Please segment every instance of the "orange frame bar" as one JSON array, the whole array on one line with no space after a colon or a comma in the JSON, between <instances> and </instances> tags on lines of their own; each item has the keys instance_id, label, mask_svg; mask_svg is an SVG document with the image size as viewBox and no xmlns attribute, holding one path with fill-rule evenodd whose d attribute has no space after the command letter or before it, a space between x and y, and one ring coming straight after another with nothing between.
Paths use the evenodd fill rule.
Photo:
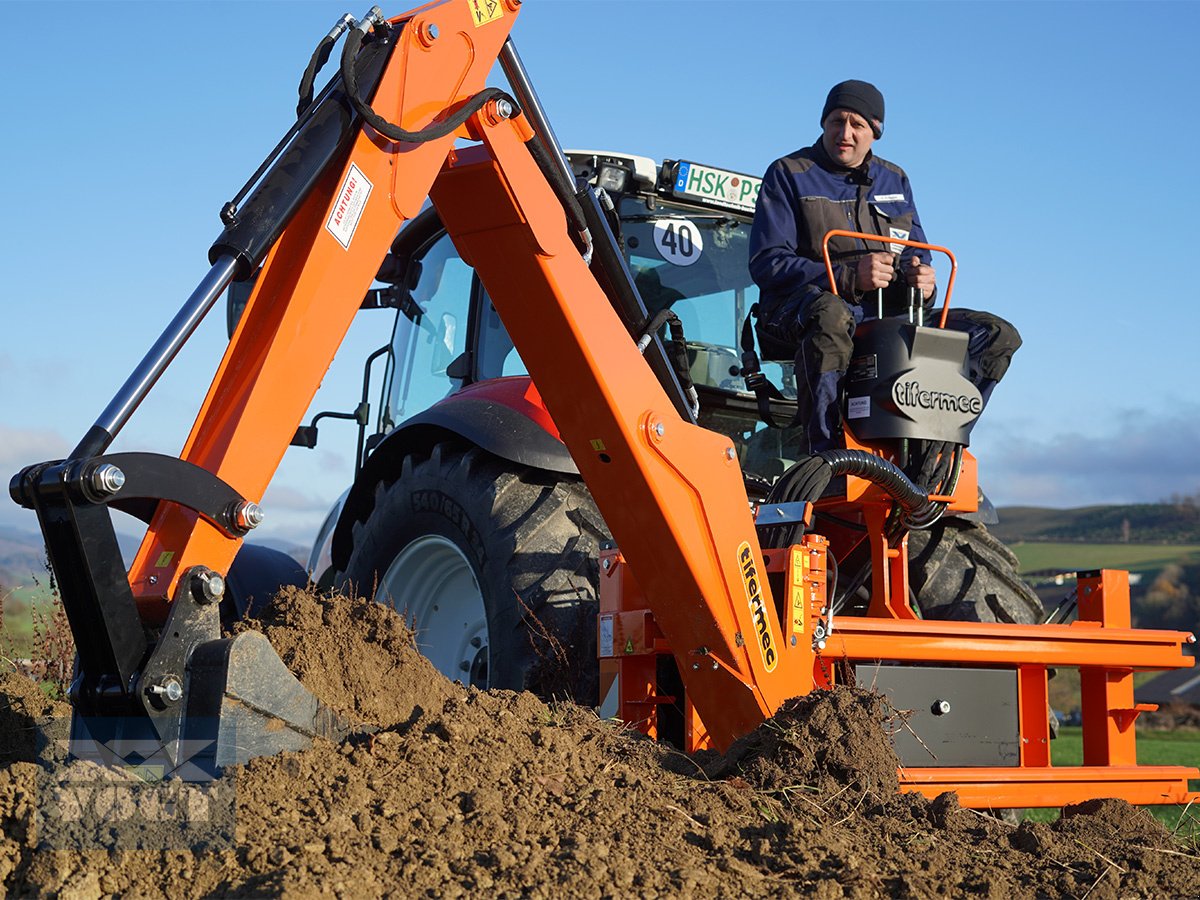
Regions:
<instances>
[{"instance_id":1,"label":"orange frame bar","mask_svg":"<svg viewBox=\"0 0 1200 900\"><path fill-rule=\"evenodd\" d=\"M822 250L826 271L830 284L832 293L837 297L837 288L828 248L828 244L831 237L839 236L886 244L897 244L944 253L950 260L951 268L938 327L944 328L949 310L951 296L957 272L957 263L954 254L947 248L937 245L851 231L834 229L825 234L822 245Z\"/></svg>"}]
</instances>

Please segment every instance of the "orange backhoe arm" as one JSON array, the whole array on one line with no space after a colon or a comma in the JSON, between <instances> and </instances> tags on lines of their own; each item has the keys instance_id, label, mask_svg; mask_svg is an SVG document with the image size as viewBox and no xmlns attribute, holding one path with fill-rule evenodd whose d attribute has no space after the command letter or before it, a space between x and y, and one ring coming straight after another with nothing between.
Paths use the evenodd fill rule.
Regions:
<instances>
[{"instance_id":1,"label":"orange backhoe arm","mask_svg":"<svg viewBox=\"0 0 1200 900\"><path fill-rule=\"evenodd\" d=\"M493 101L469 119L466 130L480 145L455 153L453 135L419 144L393 142L364 126L339 165L330 168L271 249L181 456L255 501L261 497L400 225L431 197L463 257L478 270L614 535L655 597L678 652L680 666L710 732L723 746L764 719L789 695L808 689L783 642L738 464L731 441L684 420L641 355L573 239L564 210L527 147L534 134L523 115L505 119ZM472 0L444 0L398 18L405 23L372 102L375 112L409 130L424 128L482 90L519 10L519 3L490 4L494 18L482 21ZM180 576L199 564L226 573L239 543L191 510L164 502L155 516L129 575L143 618L160 622L179 591Z\"/></svg>"}]
</instances>

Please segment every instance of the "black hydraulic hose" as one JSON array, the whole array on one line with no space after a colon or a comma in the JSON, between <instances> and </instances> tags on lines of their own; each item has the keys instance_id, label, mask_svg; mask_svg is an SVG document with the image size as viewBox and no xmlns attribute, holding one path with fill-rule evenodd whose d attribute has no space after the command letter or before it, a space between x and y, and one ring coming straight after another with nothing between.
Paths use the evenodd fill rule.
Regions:
<instances>
[{"instance_id":1,"label":"black hydraulic hose","mask_svg":"<svg viewBox=\"0 0 1200 900\"><path fill-rule=\"evenodd\" d=\"M577 193L546 148L536 135L526 143L534 160L547 180L564 210L570 223L572 236L578 248L588 259L589 265L592 252L592 236L581 202L584 192L590 192L590 188L585 185Z\"/></svg>"},{"instance_id":2,"label":"black hydraulic hose","mask_svg":"<svg viewBox=\"0 0 1200 900\"><path fill-rule=\"evenodd\" d=\"M341 73L350 101L356 110L375 131L394 141L412 143L422 143L450 135L487 103L492 100L507 100L515 111L519 106L512 97L499 88L486 88L466 101L461 107L441 121L435 122L418 131L408 131L378 115L368 103L359 96L356 72L354 62L363 43L369 22L364 22L349 32L344 45L341 60Z\"/></svg>"},{"instance_id":3,"label":"black hydraulic hose","mask_svg":"<svg viewBox=\"0 0 1200 900\"><path fill-rule=\"evenodd\" d=\"M770 502L814 502L819 499L832 478L844 475L855 475L878 485L894 498L901 509L908 517L919 517L935 504L930 503L927 493L912 482L904 472L888 460L874 454L853 450L829 450L797 462L776 483L770 497Z\"/></svg>"},{"instance_id":4,"label":"black hydraulic hose","mask_svg":"<svg viewBox=\"0 0 1200 900\"><path fill-rule=\"evenodd\" d=\"M820 453L819 457L830 465L832 476L853 475L866 479L882 487L910 516L919 517L931 505L927 493L913 483L903 471L889 461L877 455L861 451L843 450L831 450Z\"/></svg>"},{"instance_id":5,"label":"black hydraulic hose","mask_svg":"<svg viewBox=\"0 0 1200 900\"><path fill-rule=\"evenodd\" d=\"M353 18L348 14L344 14L326 36L322 38L309 61L298 88L297 118L302 117L313 101L315 79L328 60L336 41L345 30L354 24Z\"/></svg>"},{"instance_id":6,"label":"black hydraulic hose","mask_svg":"<svg viewBox=\"0 0 1200 900\"><path fill-rule=\"evenodd\" d=\"M498 88L486 88L467 100L455 111L442 120L431 124L418 131L408 131L378 115L370 105L359 96L354 61L362 45L369 22L365 22L350 31L344 44L341 60L342 77L348 91L350 101L365 122L380 134L394 141L412 143L421 143L447 136L455 131L490 101L504 101L509 104L511 117L521 112L519 104L510 94ZM553 160L548 151L536 136L526 143L539 168L555 193L569 220L573 239L582 253L589 257L591 252L591 236L576 190Z\"/></svg>"}]
</instances>

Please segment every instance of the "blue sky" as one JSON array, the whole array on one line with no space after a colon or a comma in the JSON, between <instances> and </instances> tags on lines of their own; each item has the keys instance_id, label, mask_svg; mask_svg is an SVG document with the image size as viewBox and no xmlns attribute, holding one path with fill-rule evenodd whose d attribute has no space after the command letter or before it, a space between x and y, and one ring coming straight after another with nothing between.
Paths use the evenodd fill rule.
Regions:
<instances>
[{"instance_id":1,"label":"blue sky","mask_svg":"<svg viewBox=\"0 0 1200 900\"><path fill-rule=\"evenodd\" d=\"M956 304L995 311L1018 325L1026 342L972 437L984 487L997 503L1064 506L1156 500L1200 490L1200 401L1196 396L1200 293L1195 286L1197 101L1200 5L1192 3L878 3L527 0L513 36L563 144L695 160L752 173L817 137L819 111L830 84L848 77L873 81L887 99L886 133L875 150L908 170L929 240L949 246L960 259ZM316 42L347 7L342 3L116 3L4 4L6 19L39 25L9 45L0 75L6 139L0 143L0 188L9 205L0 257L0 473L65 453L87 429L204 273L208 246L219 231L217 213L291 122L297 81ZM329 424L316 451L290 450L265 500L269 518L261 533L306 543L351 474L352 427ZM224 316L213 314L119 439L117 448L178 453L224 346ZM351 409L358 396L361 359L388 338L387 313L362 313L316 399L316 408ZM0 524L37 528L32 514L0 502Z\"/></svg>"}]
</instances>

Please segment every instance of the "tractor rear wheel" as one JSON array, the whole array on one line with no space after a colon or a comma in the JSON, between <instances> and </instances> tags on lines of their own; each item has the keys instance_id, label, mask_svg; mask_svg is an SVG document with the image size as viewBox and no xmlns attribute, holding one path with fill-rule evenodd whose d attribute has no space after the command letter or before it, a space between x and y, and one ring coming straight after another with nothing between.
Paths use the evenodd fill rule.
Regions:
<instances>
[{"instance_id":1,"label":"tractor rear wheel","mask_svg":"<svg viewBox=\"0 0 1200 900\"><path fill-rule=\"evenodd\" d=\"M392 606L413 624L418 648L448 677L479 687L532 691L545 698L568 698L589 706L597 703L596 629L599 545L609 534L582 480L506 462L476 447L444 441L425 454L405 457L397 480L377 486L374 507L365 520L354 524L354 546L341 582Z\"/></svg>"},{"instance_id":2,"label":"tractor rear wheel","mask_svg":"<svg viewBox=\"0 0 1200 900\"><path fill-rule=\"evenodd\" d=\"M1017 575L1018 561L1014 554L979 523L956 517L946 517L929 528L909 533L909 580L921 613L927 619L1034 624L1044 620L1045 612L1038 595Z\"/></svg>"}]
</instances>

